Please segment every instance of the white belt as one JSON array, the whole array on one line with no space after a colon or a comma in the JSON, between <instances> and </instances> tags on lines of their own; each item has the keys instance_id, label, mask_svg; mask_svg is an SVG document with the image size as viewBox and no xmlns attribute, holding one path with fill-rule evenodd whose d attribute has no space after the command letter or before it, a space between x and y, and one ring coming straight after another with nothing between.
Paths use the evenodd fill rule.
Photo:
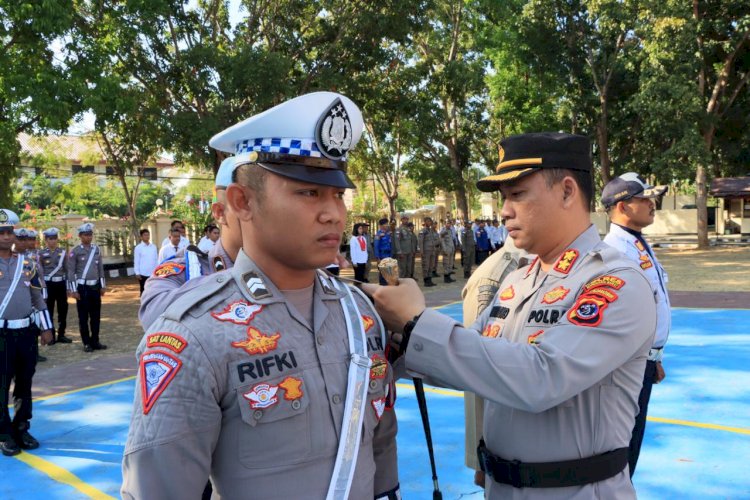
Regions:
<instances>
[{"instance_id":1,"label":"white belt","mask_svg":"<svg viewBox=\"0 0 750 500\"><path fill-rule=\"evenodd\" d=\"M30 318L22 318L24 319L8 320L3 320L5 319L0 320L0 328L5 329L20 329L29 327L31 323Z\"/></svg>"},{"instance_id":2,"label":"white belt","mask_svg":"<svg viewBox=\"0 0 750 500\"><path fill-rule=\"evenodd\" d=\"M79 279L75 282L77 282L77 284L92 286L94 286L98 284L99 282L99 280L87 280Z\"/></svg>"},{"instance_id":3,"label":"white belt","mask_svg":"<svg viewBox=\"0 0 750 500\"><path fill-rule=\"evenodd\" d=\"M659 362L662 360L663 354L663 347L659 347L661 348L654 348L650 349L648 356L648 360L650 361Z\"/></svg>"},{"instance_id":4,"label":"white belt","mask_svg":"<svg viewBox=\"0 0 750 500\"><path fill-rule=\"evenodd\" d=\"M45 276L45 281L54 282L61 282L65 280L65 278L61 276L53 277L49 276Z\"/></svg>"}]
</instances>

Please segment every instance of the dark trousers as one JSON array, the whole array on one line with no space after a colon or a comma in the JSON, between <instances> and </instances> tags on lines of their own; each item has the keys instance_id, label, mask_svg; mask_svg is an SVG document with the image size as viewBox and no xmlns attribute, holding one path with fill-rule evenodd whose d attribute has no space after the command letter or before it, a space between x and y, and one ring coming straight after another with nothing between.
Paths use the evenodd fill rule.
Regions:
<instances>
[{"instance_id":1,"label":"dark trousers","mask_svg":"<svg viewBox=\"0 0 750 500\"><path fill-rule=\"evenodd\" d=\"M138 277L140 292L139 296L143 296L142 295L144 291L145 284L148 278L148 276L138 275Z\"/></svg>"},{"instance_id":2,"label":"dark trousers","mask_svg":"<svg viewBox=\"0 0 750 500\"><path fill-rule=\"evenodd\" d=\"M32 381L36 366L38 349L36 336L30 328L14 329L0 329L0 439L5 440L30 428L29 421L32 417ZM15 378L13 397L15 412L11 422L8 408L10 383Z\"/></svg>"},{"instance_id":3,"label":"dark trousers","mask_svg":"<svg viewBox=\"0 0 750 500\"><path fill-rule=\"evenodd\" d=\"M355 264L354 267L354 272L355 278L356 280L364 282L366 278L366 265L365 263L361 263L359 264Z\"/></svg>"},{"instance_id":4,"label":"dark trousers","mask_svg":"<svg viewBox=\"0 0 750 500\"><path fill-rule=\"evenodd\" d=\"M477 249L476 252L476 263L478 266L482 264L487 258L489 254L489 250L481 250Z\"/></svg>"},{"instance_id":5,"label":"dark trousers","mask_svg":"<svg viewBox=\"0 0 750 500\"><path fill-rule=\"evenodd\" d=\"M101 311L101 303L100 286L78 285L78 291L80 298L77 302L77 308L79 320L79 327L83 344L90 346L95 346L99 344L100 317Z\"/></svg>"},{"instance_id":6,"label":"dark trousers","mask_svg":"<svg viewBox=\"0 0 750 500\"><path fill-rule=\"evenodd\" d=\"M65 335L67 320L68 306L66 284L65 282L56 282L46 281L48 296L46 303L53 326L53 334L56 333L58 338ZM55 332L54 325L54 313L56 304L58 308L58 328Z\"/></svg>"},{"instance_id":7,"label":"dark trousers","mask_svg":"<svg viewBox=\"0 0 750 500\"><path fill-rule=\"evenodd\" d=\"M629 447L629 455L628 460L630 472L630 477L634 474L645 432L646 422L649 402L656 373L656 361L647 361L642 388L640 392L638 401L639 407L639 413L636 418Z\"/></svg>"}]
</instances>

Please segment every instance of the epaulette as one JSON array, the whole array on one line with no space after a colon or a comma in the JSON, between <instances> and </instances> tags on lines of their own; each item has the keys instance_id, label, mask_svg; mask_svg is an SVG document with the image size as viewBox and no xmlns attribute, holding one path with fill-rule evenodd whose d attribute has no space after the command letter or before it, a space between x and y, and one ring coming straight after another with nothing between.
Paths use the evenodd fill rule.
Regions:
<instances>
[{"instance_id":1,"label":"epaulette","mask_svg":"<svg viewBox=\"0 0 750 500\"><path fill-rule=\"evenodd\" d=\"M200 284L180 297L166 309L162 316L166 319L178 321L189 311L203 302L208 300L218 292L229 284L234 282L233 276L228 273L216 273L207 277L199 282Z\"/></svg>"}]
</instances>

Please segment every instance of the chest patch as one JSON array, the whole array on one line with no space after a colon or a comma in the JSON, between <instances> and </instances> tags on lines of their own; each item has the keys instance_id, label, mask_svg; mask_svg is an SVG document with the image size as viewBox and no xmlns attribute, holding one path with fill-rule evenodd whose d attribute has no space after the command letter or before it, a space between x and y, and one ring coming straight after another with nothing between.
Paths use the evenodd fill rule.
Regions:
<instances>
[{"instance_id":1,"label":"chest patch","mask_svg":"<svg viewBox=\"0 0 750 500\"><path fill-rule=\"evenodd\" d=\"M249 355L265 354L276 349L281 335L279 332L269 335L263 333L259 330L253 327L248 327L246 335L247 335L246 339L231 343L232 347L244 349Z\"/></svg>"},{"instance_id":2,"label":"chest patch","mask_svg":"<svg viewBox=\"0 0 750 500\"><path fill-rule=\"evenodd\" d=\"M509 300L515 297L515 291L512 285L503 290L500 294L500 300L505 301L505 300Z\"/></svg>"},{"instance_id":3,"label":"chest patch","mask_svg":"<svg viewBox=\"0 0 750 500\"><path fill-rule=\"evenodd\" d=\"M536 345L540 344L540 337L544 332L544 330L538 330L538 331L528 336L527 341L530 344Z\"/></svg>"},{"instance_id":4,"label":"chest patch","mask_svg":"<svg viewBox=\"0 0 750 500\"><path fill-rule=\"evenodd\" d=\"M542 299L541 303L546 304L552 304L559 301L563 300L567 296L571 289L567 289L561 286L559 286L545 293Z\"/></svg>"},{"instance_id":5,"label":"chest patch","mask_svg":"<svg viewBox=\"0 0 750 500\"><path fill-rule=\"evenodd\" d=\"M387 371L387 362L384 356L377 354L371 355L372 364L370 370L370 380L379 379L385 378Z\"/></svg>"},{"instance_id":6,"label":"chest patch","mask_svg":"<svg viewBox=\"0 0 750 500\"><path fill-rule=\"evenodd\" d=\"M299 399L303 396L302 385L302 380L291 376L285 378L279 385L278 387L284 390L284 399L290 401L294 400Z\"/></svg>"},{"instance_id":7,"label":"chest patch","mask_svg":"<svg viewBox=\"0 0 750 500\"><path fill-rule=\"evenodd\" d=\"M484 329L482 333L482 337L497 338L502 336L503 324L495 323L492 324L488 324Z\"/></svg>"},{"instance_id":8,"label":"chest patch","mask_svg":"<svg viewBox=\"0 0 750 500\"><path fill-rule=\"evenodd\" d=\"M223 310L216 312L212 312L211 316L220 321L225 321L240 325L247 325L259 313L260 313L263 307L262 305L254 304L241 300L230 303Z\"/></svg>"},{"instance_id":9,"label":"chest patch","mask_svg":"<svg viewBox=\"0 0 750 500\"><path fill-rule=\"evenodd\" d=\"M375 322L373 318L369 316L365 315L362 315L361 318L363 323L364 331L367 332L373 327Z\"/></svg>"},{"instance_id":10,"label":"chest patch","mask_svg":"<svg viewBox=\"0 0 750 500\"><path fill-rule=\"evenodd\" d=\"M256 385L248 392L243 394L244 398L249 401L249 404L252 409L262 409L270 407L278 403L278 398L277 394L279 386L266 384L265 383Z\"/></svg>"}]
</instances>

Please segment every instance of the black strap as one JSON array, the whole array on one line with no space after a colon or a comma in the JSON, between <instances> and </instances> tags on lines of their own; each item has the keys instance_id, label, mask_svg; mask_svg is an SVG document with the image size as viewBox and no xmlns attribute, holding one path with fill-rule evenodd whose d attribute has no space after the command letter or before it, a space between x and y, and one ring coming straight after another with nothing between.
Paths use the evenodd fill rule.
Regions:
<instances>
[{"instance_id":1,"label":"black strap","mask_svg":"<svg viewBox=\"0 0 750 500\"><path fill-rule=\"evenodd\" d=\"M527 487L538 488L545 488L577 486L598 482L613 477L622 471L628 463L628 448L626 447L590 457L566 461L535 463L525 463L518 461L509 461L495 456L487 449L482 439L477 450L481 470L491 477L497 482L511 485L517 488Z\"/></svg>"}]
</instances>

